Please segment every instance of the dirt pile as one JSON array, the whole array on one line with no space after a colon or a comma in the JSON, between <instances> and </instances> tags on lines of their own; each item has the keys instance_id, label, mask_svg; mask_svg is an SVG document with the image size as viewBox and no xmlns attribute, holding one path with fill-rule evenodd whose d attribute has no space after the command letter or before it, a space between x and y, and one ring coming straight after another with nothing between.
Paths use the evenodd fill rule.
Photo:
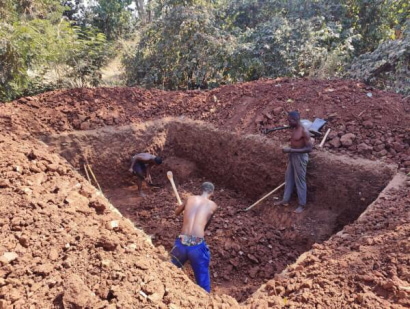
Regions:
<instances>
[{"instance_id":1,"label":"dirt pile","mask_svg":"<svg viewBox=\"0 0 410 309\"><path fill-rule=\"evenodd\" d=\"M410 227L408 215L410 208L410 194L408 190L400 186L394 186L395 182L399 183L404 176L399 175L392 183L391 188L385 190L384 194L354 223L344 228L344 230L322 244L315 244L312 251L302 255L295 264L287 268L284 274L275 276L275 280L271 280L260 289L245 303L254 307L283 306L285 298L287 306L294 307L304 306L308 308L408 308L410 304L410 243L409 239Z\"/></svg>"},{"instance_id":2,"label":"dirt pile","mask_svg":"<svg viewBox=\"0 0 410 309\"><path fill-rule=\"evenodd\" d=\"M211 269L214 292L231 295L242 302L263 283L294 262L300 254L310 249L313 243L321 243L347 224L354 221L378 195L395 173L394 167L379 163L321 152L312 154L308 169L309 211L299 215L293 213L296 203L288 207L273 207L274 200L270 198L250 212L240 212L262 195L271 190L283 181L286 165L284 161L285 157L276 143L256 135L240 136L226 131L216 130L213 126L200 122L167 118L142 124L52 135L44 139L50 147L63 156L75 167L82 170L81 158L87 155L108 199L126 216L151 236L155 245L161 245L171 252L175 237L179 234L182 222L180 218L175 217L175 200L165 173L172 170L183 196L198 194L199 184L206 180L215 182L217 190L213 198L220 207L215 216L207 234L207 241L212 253ZM165 160L163 164L152 169L154 182L162 187L147 191L148 196L143 199L137 197L135 180L128 171L130 158L133 154L151 149ZM337 181L337 187L327 185L333 181ZM110 145L109 151L105 151L105 145ZM278 191L277 199L281 197L282 191Z\"/></svg>"},{"instance_id":3,"label":"dirt pile","mask_svg":"<svg viewBox=\"0 0 410 309\"><path fill-rule=\"evenodd\" d=\"M286 111L299 110L304 118L312 120L317 117L328 120L326 127L332 129L325 147L335 152L355 154L371 159L379 159L398 163L410 172L410 129L404 124L410 122L410 98L403 99L400 95L384 92L353 81L328 81L277 79L226 86L210 91L169 92L158 90L146 90L138 88L113 88L79 89L50 92L34 97L24 98L1 107L2 113L0 120L2 127L19 131L23 130L38 134L94 129L102 126L135 123L170 116L184 116L213 123L219 127L243 133L259 133L261 129L286 124ZM281 141L287 141L289 135L285 132L273 132L268 137Z\"/></svg>"},{"instance_id":4,"label":"dirt pile","mask_svg":"<svg viewBox=\"0 0 410 309\"><path fill-rule=\"evenodd\" d=\"M0 169L0 238L0 302L2 309L12 305L16 308L44 308L48 307L63 308L127 308L143 306L161 308L187 308L197 306L203 307L215 303L229 307L236 306L236 301L226 296L209 297L183 274L169 263L165 250L161 247L154 248L145 233L134 228L131 222L111 210L108 201L104 198L60 157L49 152L44 145L33 139L24 140L13 135L3 135L0 139L0 154L2 158Z\"/></svg>"},{"instance_id":5,"label":"dirt pile","mask_svg":"<svg viewBox=\"0 0 410 309\"><path fill-rule=\"evenodd\" d=\"M287 224L264 217L263 212L255 213L238 213L238 210L248 207L251 202L239 194L225 188L218 187L214 200L220 207L205 235L212 255L211 265L212 291L218 294L224 293L230 295L240 301L244 301L263 283L267 280L273 278L274 274L281 271L288 265L293 263L299 255L309 249L312 244L302 232L297 243L295 233ZM182 217L175 217L175 199L170 188L167 186L163 189L148 191L145 199L138 198L135 193L137 189L135 185L115 189L105 188L106 195L121 212L149 235L156 246L164 246L169 253L173 248L175 237L179 234L182 224ZM179 190L183 198L193 194L200 194L198 184L204 182L205 178L192 178L190 181L179 186ZM185 271L191 272L190 267L186 266Z\"/></svg>"},{"instance_id":6,"label":"dirt pile","mask_svg":"<svg viewBox=\"0 0 410 309\"><path fill-rule=\"evenodd\" d=\"M113 185L119 175L109 174L104 185L108 197L120 206L123 212L152 235L152 240L159 247L154 247L145 233L134 228L132 223L113 210L110 205L74 168L37 138L54 133L71 132L79 135L89 129L134 124L170 116L207 121L221 129L243 135L286 123L286 111L298 109L304 119L325 118L332 132L323 152L318 150L317 158L326 157L327 151L398 163L405 171L410 172L409 98L403 99L398 95L382 92L351 81L325 81L278 79L222 87L211 91L170 92L132 88L79 89L51 92L0 106L0 238L0 308L12 305L17 308L36 307L70 308L75 307L110 308L122 307L193 308L234 308L240 306L232 297L212 293L209 297L182 272L169 264L168 252L181 223L172 216L174 202L168 186L153 193L143 203L135 198L132 185L118 191ZM409 307L410 267L409 253L410 211L409 178L400 173L393 181L393 188L388 189L359 219L325 242L314 245L312 251L301 255L295 264L285 267L310 246L309 230L300 229L290 213L280 213L272 209L243 220L235 211L249 205L250 200L233 189L222 186L215 198L225 207L207 234L213 255L212 276L216 293L232 291L234 296L241 300L254 291L260 283L268 281L242 305L252 308L278 307L345 308ZM183 192L195 193L197 182L202 181L202 167L191 159L201 151L203 142L185 159L183 139L178 145L182 152L169 153L175 167L180 159L184 160L178 174L194 179L196 184L187 181L180 184ZM348 214L361 212L366 206L367 197L354 196L329 173L322 179L311 172L311 196L315 198L330 188L339 189L345 197L359 199L360 203L345 202L351 206ZM132 151L131 140L116 142L127 150L118 157L109 152L110 147L99 148L106 169L116 164L123 164ZM323 230L318 207L314 212L306 212L301 218L309 218L308 228ZM346 171L357 169L362 173L357 181L357 190L376 183L358 167L346 167ZM280 144L288 141L288 132L276 132L267 136ZM286 223L284 231L277 225L262 231L260 221L268 225L276 217ZM236 176L228 171L217 177L229 187L229 177ZM157 136L154 129L144 147L154 147ZM258 148L245 156L230 154L240 164L245 158L258 152ZM261 169L265 182L271 186L276 180ZM243 179L248 179L252 165L243 165ZM300 243L288 242L289 237L300 238ZM259 195L266 187L250 189ZM229 148L240 147L240 143L232 141ZM240 178L233 178L233 187L240 183ZM223 147L214 143L215 150ZM284 273L273 275L284 268Z\"/></svg>"}]
</instances>

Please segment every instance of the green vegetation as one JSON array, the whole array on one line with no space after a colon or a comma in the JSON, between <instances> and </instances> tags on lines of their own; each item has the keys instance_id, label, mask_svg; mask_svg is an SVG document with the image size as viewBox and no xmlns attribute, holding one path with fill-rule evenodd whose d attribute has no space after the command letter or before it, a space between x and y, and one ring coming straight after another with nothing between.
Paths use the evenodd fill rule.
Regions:
<instances>
[{"instance_id":1,"label":"green vegetation","mask_svg":"<svg viewBox=\"0 0 410 309\"><path fill-rule=\"evenodd\" d=\"M207 88L230 82L255 80L262 77L299 76L307 76L325 78L346 76L351 63L356 61L364 53L377 51L379 46L393 40L400 41L405 40L406 21L410 16L410 8L408 1L370 0L318 0L314 1L298 0L287 1L281 0L240 0L201 1L164 0L156 1L153 10L155 14L153 21L140 30L140 38L134 49L129 52L124 59L128 84L169 89L184 89ZM407 46L405 54L401 59L402 66L408 66L410 51ZM391 87L395 91L408 92L402 87Z\"/></svg>"},{"instance_id":2,"label":"green vegetation","mask_svg":"<svg viewBox=\"0 0 410 309\"><path fill-rule=\"evenodd\" d=\"M0 101L7 101L23 95L33 94L56 88L77 86L98 85L99 79L99 70L106 62L112 53L112 43L107 41L105 35L93 27L78 27L64 16L65 8L57 0L36 0L22 1L6 0L0 4Z\"/></svg>"},{"instance_id":3,"label":"green vegetation","mask_svg":"<svg viewBox=\"0 0 410 309\"><path fill-rule=\"evenodd\" d=\"M125 58L125 63L127 78L130 82L150 87L161 86L166 89L190 89L200 87L206 87L210 83L218 84L229 80L228 71L229 59L233 53L233 49L237 45L236 38L221 28L216 19L213 8L202 5L192 7L178 6L171 9L159 19L148 26L142 36L133 55Z\"/></svg>"},{"instance_id":4,"label":"green vegetation","mask_svg":"<svg viewBox=\"0 0 410 309\"><path fill-rule=\"evenodd\" d=\"M377 86L409 94L410 48L410 6L407 0L240 0L99 0L87 5L84 0L2 0L0 4L0 102L52 89L68 87L98 86L101 82L101 70L112 57L118 62L118 55L124 53L123 62L127 84L168 89L186 89L209 88L228 83L253 80L263 77L316 77L320 78L347 77L359 78ZM124 39L135 43L124 51L120 50Z\"/></svg>"}]
</instances>

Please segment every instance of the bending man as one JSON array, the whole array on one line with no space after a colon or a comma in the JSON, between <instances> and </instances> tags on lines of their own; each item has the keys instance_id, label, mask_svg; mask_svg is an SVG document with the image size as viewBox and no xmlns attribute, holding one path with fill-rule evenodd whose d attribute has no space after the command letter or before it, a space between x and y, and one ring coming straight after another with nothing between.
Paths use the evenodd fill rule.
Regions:
<instances>
[{"instance_id":1,"label":"bending man","mask_svg":"<svg viewBox=\"0 0 410 309\"><path fill-rule=\"evenodd\" d=\"M181 234L177 237L174 247L171 252L172 259L172 263L180 268L189 260L193 269L197 284L209 293L210 291L210 277L209 272L210 256L210 252L205 242L204 235L205 230L209 225L212 217L218 206L208 198L214 193L214 186L211 182L206 182L201 185L202 191L202 196L190 196L185 204L179 206L176 210L176 216L184 211L183 224Z\"/></svg>"},{"instance_id":2,"label":"bending man","mask_svg":"<svg viewBox=\"0 0 410 309\"><path fill-rule=\"evenodd\" d=\"M292 129L292 135L290 140L291 148L286 147L281 150L285 153L288 153L288 163L285 178L285 190L283 200L275 204L278 205L288 205L292 193L295 185L296 185L299 203L299 207L295 211L295 213L301 213L305 209L307 196L306 176L306 172L308 161L308 153L311 152L313 147L308 130L300 123L300 115L296 110L288 113L288 119L289 125Z\"/></svg>"},{"instance_id":3,"label":"bending man","mask_svg":"<svg viewBox=\"0 0 410 309\"><path fill-rule=\"evenodd\" d=\"M142 185L143 181L147 182L148 184L152 184L152 181L150 173L152 166L157 165L161 165L162 161L161 157L155 156L148 153L141 153L133 156L131 160L131 165L129 171L137 176L138 193L141 197L146 195L142 192Z\"/></svg>"}]
</instances>

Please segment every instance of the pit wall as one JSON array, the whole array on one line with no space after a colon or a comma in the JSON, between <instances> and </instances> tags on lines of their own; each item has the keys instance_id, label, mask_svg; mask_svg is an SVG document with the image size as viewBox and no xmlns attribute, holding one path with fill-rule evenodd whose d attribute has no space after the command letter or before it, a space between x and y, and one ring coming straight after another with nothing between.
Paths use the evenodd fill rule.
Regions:
<instances>
[{"instance_id":1,"label":"pit wall","mask_svg":"<svg viewBox=\"0 0 410 309\"><path fill-rule=\"evenodd\" d=\"M208 124L183 121L169 122L165 152L171 151L171 155L195 162L200 173L216 183L236 190L253 200L257 199L272 190L283 182L287 163L287 155L282 153L283 146L261 135L239 135L234 133L218 130ZM308 196L308 205L316 212L328 212L318 216L325 217L327 221L325 225L332 226L332 230L326 231L323 239L336 232L345 225L354 221L379 194L386 186L397 171L395 166L388 165L363 159L354 159L346 156L334 155L327 152L314 150L310 155L307 174ZM288 222L289 215L271 208L264 208L265 215L277 220L279 216L284 216L282 222Z\"/></svg>"},{"instance_id":2,"label":"pit wall","mask_svg":"<svg viewBox=\"0 0 410 309\"><path fill-rule=\"evenodd\" d=\"M99 182L102 187L129 185L132 180L128 171L131 161L131 157L136 153L141 152L160 153L164 146L166 139L166 130L165 125L166 121L158 121L135 125L131 125L119 127L105 127L100 129L84 131L76 131L54 135L42 136L40 139L51 147L84 175L84 163L90 164Z\"/></svg>"},{"instance_id":3,"label":"pit wall","mask_svg":"<svg viewBox=\"0 0 410 309\"><path fill-rule=\"evenodd\" d=\"M347 263L344 266L339 252L347 249L342 247L348 246L348 254L344 254L345 261L350 259L345 256L357 254L357 250L352 250L350 246L362 247L366 249L360 251L360 256L364 256L366 252L376 252L383 254L380 250L380 243L375 242L373 243L366 241L366 239L382 239L384 243L386 238L392 237L390 233L394 234L398 227L392 228L387 221L382 220L377 224L386 224L390 227L380 229L376 227L376 237L373 229L369 227L369 222L374 222L374 216L381 215L380 202L391 198L392 194L405 187L407 178L403 173L396 173L388 184L380 193L377 199L371 203L361 215L357 219L355 224L359 225L366 226L360 233L356 233L352 232L352 226L349 230L343 229L331 236L322 248L323 251L316 249L307 251L300 255L296 261L287 267L279 274L274 277L277 280L289 279L295 282L301 277L307 278L314 281L318 279L321 283L326 275L324 272L309 273L305 271L307 264L318 256L321 252L328 251L322 255L326 257L320 261L321 266L327 269L330 268L326 263L335 262L328 256L328 252L335 252L337 263L341 267L335 275L337 276L342 274L352 266ZM262 307L260 300L266 297L266 291L269 290L269 286L280 286L280 282L272 280L261 286L245 303L249 308L256 308L255 303ZM351 284L359 287L369 283L367 276L359 277ZM300 293L298 288L289 294L287 299L292 299ZM313 289L309 289L313 296L309 299L317 302L317 298L313 295L316 288L313 284ZM320 294L324 295L323 286L317 285ZM370 267L373 268L373 261L377 261L377 255L371 259ZM385 294L386 290L383 290L382 299L387 302L388 299ZM382 308L383 306L379 304L371 306L367 304L366 308L375 307ZM350 237L348 241L343 244L340 243L340 239L346 238ZM354 265L357 271L358 267L363 271L364 265ZM301 272L296 272L297 269L305 269ZM376 292L374 297L381 297ZM333 250L338 247L340 251ZM305 300L303 303L309 307ZM400 222L404 225L404 220ZM270 292L268 297L272 297ZM378 280L384 280L379 277ZM336 284L339 282L334 280ZM344 307L352 307L347 305ZM401 308L398 304L397 308ZM387 303L386 308L389 307Z\"/></svg>"},{"instance_id":4,"label":"pit wall","mask_svg":"<svg viewBox=\"0 0 410 309\"><path fill-rule=\"evenodd\" d=\"M97 130L75 132L43 137L43 141L51 146L74 166L81 169L86 158L93 167L102 186L118 186L125 185L131 181L128 171L131 156L136 153L146 151L163 156L165 164L160 170L162 174L168 168L173 169L172 163L176 157L195 163L197 173L220 186L230 188L251 199L258 198L284 182L287 156L281 152L282 146L262 136L254 135L240 135L225 131L218 130L211 125L186 119L176 119L168 118L157 121L123 127L108 127ZM311 207L328 210L336 214L337 221L336 225L341 227L357 218L385 187L396 172L395 167L376 162L334 155L323 151L314 151L310 157L307 176L308 188L308 202ZM177 173L178 181L184 181L184 175ZM167 165L167 158L171 159Z\"/></svg>"}]
</instances>

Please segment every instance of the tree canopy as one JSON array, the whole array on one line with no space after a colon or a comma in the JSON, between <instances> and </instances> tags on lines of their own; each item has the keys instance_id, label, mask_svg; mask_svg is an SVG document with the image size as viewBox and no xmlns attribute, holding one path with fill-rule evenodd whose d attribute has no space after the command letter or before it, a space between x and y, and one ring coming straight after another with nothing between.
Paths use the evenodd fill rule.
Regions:
<instances>
[{"instance_id":1,"label":"tree canopy","mask_svg":"<svg viewBox=\"0 0 410 309\"><path fill-rule=\"evenodd\" d=\"M153 3L152 8L155 13L155 20L140 30L138 42L133 50L129 52L124 61L128 83L168 89L186 89L212 87L226 82L247 81L265 77L294 76L313 76L323 78L345 76L352 62L365 53L374 52L381 44L396 40L403 40L406 23L410 16L410 7L408 1L378 0L317 0L313 1L301 0L286 1L282 0L219 0L212 1L190 0L158 0Z\"/></svg>"},{"instance_id":2,"label":"tree canopy","mask_svg":"<svg viewBox=\"0 0 410 309\"><path fill-rule=\"evenodd\" d=\"M405 0L174 0L2 0L0 4L0 101L7 101L22 96L60 87L97 86L101 80L100 70L110 59L118 54L120 40L130 40L134 44L126 51L123 62L127 84L168 89L187 89L210 88L227 83L254 80L263 77L297 76L327 78L337 77L362 78L368 82L397 92L409 93L410 89L398 80L409 80L410 48L408 44L409 35L410 3Z\"/></svg>"}]
</instances>

